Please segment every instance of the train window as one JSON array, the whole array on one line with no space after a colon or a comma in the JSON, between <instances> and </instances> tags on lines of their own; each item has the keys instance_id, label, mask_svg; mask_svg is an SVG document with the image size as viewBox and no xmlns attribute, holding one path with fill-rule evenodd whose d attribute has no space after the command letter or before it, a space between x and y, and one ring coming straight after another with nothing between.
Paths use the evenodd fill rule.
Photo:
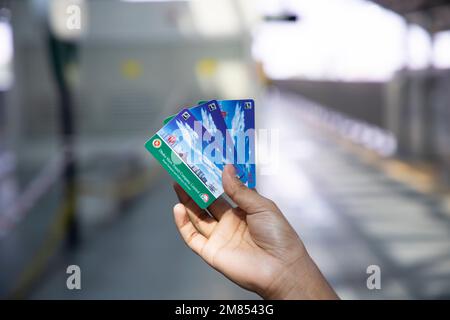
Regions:
<instances>
[{"instance_id":1,"label":"train window","mask_svg":"<svg viewBox=\"0 0 450 320\"><path fill-rule=\"evenodd\" d=\"M12 31L11 26L7 17L8 13L9 12L4 9L0 11L0 44L1 42L0 51L0 91L4 91L9 89L12 83L13 79L12 65L13 51L13 44Z\"/></svg>"},{"instance_id":2,"label":"train window","mask_svg":"<svg viewBox=\"0 0 450 320\"><path fill-rule=\"evenodd\" d=\"M433 62L433 65L437 68L445 69L446 68L450 68L450 54L449 56L450 48L450 31L443 31L436 34L434 38Z\"/></svg>"}]
</instances>

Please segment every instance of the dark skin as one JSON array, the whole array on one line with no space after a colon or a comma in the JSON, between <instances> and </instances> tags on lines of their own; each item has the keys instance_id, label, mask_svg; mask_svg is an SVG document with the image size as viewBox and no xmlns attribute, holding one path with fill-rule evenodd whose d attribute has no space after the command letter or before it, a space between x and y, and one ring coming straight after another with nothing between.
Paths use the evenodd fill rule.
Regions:
<instances>
[{"instance_id":1,"label":"dark skin","mask_svg":"<svg viewBox=\"0 0 450 320\"><path fill-rule=\"evenodd\" d=\"M223 173L222 179L225 192L238 206L234 208L223 198L217 199L208 209L213 217L199 207L185 192L179 185L175 184L174 188L180 201L173 209L176 225L181 235L188 246L211 266L242 287L258 294L265 299L338 299L337 295L323 276L306 250L301 240L274 202L262 196L252 189L248 188L236 178L233 166L227 165Z\"/></svg>"}]
</instances>

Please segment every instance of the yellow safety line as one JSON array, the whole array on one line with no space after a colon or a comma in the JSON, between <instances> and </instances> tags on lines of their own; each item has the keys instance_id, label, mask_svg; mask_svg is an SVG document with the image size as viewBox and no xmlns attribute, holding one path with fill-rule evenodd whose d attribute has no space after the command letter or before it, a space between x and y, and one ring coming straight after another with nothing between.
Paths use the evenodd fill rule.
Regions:
<instances>
[{"instance_id":1,"label":"yellow safety line","mask_svg":"<svg viewBox=\"0 0 450 320\"><path fill-rule=\"evenodd\" d=\"M71 190L69 194L69 199L66 199L61 205L57 212L62 212L62 214L58 214L57 218L53 224L52 224L49 232L45 238L42 244L33 257L30 263L21 276L16 287L13 290L11 295L13 299L23 299L31 287L37 277L42 274L48 261L56 250L67 229L69 222L72 217L75 203L74 190Z\"/></svg>"}]
</instances>

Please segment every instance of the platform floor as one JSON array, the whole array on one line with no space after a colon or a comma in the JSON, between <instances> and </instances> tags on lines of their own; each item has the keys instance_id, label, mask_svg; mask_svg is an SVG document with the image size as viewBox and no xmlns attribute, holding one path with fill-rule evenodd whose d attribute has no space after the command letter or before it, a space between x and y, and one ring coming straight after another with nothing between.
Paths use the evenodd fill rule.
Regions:
<instances>
[{"instance_id":1,"label":"platform floor","mask_svg":"<svg viewBox=\"0 0 450 320\"><path fill-rule=\"evenodd\" d=\"M264 167L274 172L258 176L258 188L260 192L276 201L305 243L310 253L339 295L345 299L373 299L450 298L450 216L440 197L419 193L360 160L357 156L303 121L298 106L306 101L301 98L283 94L269 94L264 98L265 104L258 106L258 128L278 129L279 138L278 167ZM236 286L208 266L185 246L174 227L171 209L176 200L167 175L163 176L119 218L87 238L76 252L60 258L29 296L34 299L106 299L110 298L165 299L250 299L259 297ZM65 267L69 264L78 264L82 271L82 291L67 291ZM367 275L366 270L370 264L381 267L381 290L368 290L366 284Z\"/></svg>"}]
</instances>

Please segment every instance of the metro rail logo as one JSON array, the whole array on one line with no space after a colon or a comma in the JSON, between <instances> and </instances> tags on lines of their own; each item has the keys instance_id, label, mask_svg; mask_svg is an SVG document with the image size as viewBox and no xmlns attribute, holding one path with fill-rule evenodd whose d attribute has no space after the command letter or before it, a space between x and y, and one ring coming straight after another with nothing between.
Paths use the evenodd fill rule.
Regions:
<instances>
[{"instance_id":1,"label":"metro rail logo","mask_svg":"<svg viewBox=\"0 0 450 320\"><path fill-rule=\"evenodd\" d=\"M209 198L208 194L204 193L202 193L201 195L200 193L200 197L206 204L209 200Z\"/></svg>"},{"instance_id":2,"label":"metro rail logo","mask_svg":"<svg viewBox=\"0 0 450 320\"><path fill-rule=\"evenodd\" d=\"M213 111L217 109L217 107L215 103L212 103L208 104L208 107L210 111Z\"/></svg>"},{"instance_id":3,"label":"metro rail logo","mask_svg":"<svg viewBox=\"0 0 450 320\"><path fill-rule=\"evenodd\" d=\"M184 120L188 120L190 118L190 114L188 112L184 112L182 115L182 117Z\"/></svg>"},{"instance_id":4,"label":"metro rail logo","mask_svg":"<svg viewBox=\"0 0 450 320\"><path fill-rule=\"evenodd\" d=\"M161 147L161 140L159 139L154 139L152 143L153 147L157 149Z\"/></svg>"},{"instance_id":5,"label":"metro rail logo","mask_svg":"<svg viewBox=\"0 0 450 320\"><path fill-rule=\"evenodd\" d=\"M168 142L172 145L176 142L177 138L173 135L170 135L168 138Z\"/></svg>"}]
</instances>

